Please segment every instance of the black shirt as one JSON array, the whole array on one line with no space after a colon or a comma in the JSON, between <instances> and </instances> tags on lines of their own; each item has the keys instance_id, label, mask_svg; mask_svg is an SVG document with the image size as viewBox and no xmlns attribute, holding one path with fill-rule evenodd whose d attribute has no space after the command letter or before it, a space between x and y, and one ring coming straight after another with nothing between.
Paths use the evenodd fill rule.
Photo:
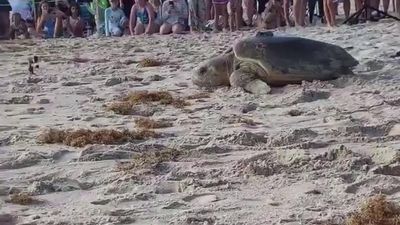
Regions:
<instances>
[{"instance_id":1,"label":"black shirt","mask_svg":"<svg viewBox=\"0 0 400 225\"><path fill-rule=\"evenodd\" d=\"M8 12L12 10L10 5L8 1L9 0L0 0L0 11L3 12L5 11Z\"/></svg>"}]
</instances>

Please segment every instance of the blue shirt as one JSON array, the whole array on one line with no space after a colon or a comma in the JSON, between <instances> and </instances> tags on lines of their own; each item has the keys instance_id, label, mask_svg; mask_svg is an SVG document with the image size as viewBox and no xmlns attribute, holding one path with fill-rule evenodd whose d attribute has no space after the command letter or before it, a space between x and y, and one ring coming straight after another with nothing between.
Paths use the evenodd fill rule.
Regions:
<instances>
[{"instance_id":1,"label":"blue shirt","mask_svg":"<svg viewBox=\"0 0 400 225\"><path fill-rule=\"evenodd\" d=\"M126 19L126 17L123 10L120 8L114 9L114 10L110 7L105 10L105 30L106 36L109 36L111 27L120 27L121 29L122 24Z\"/></svg>"}]
</instances>

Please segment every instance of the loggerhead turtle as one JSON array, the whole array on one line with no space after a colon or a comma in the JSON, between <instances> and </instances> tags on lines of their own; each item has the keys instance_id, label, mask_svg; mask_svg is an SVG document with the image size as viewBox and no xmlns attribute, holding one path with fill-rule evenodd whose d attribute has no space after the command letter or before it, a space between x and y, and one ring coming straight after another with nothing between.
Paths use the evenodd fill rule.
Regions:
<instances>
[{"instance_id":1,"label":"loggerhead turtle","mask_svg":"<svg viewBox=\"0 0 400 225\"><path fill-rule=\"evenodd\" d=\"M195 85L205 87L225 86L240 87L249 92L255 94L267 94L271 90L270 86L282 86L288 84L298 84L303 81L322 80L332 80L347 74L352 74L352 68L358 65L358 61L354 58L342 48L338 46L314 40L297 37L276 37L270 32L260 33L255 36L243 39L235 43L232 48L221 55L210 59L200 64L194 71L192 77L192 81Z\"/></svg>"}]
</instances>

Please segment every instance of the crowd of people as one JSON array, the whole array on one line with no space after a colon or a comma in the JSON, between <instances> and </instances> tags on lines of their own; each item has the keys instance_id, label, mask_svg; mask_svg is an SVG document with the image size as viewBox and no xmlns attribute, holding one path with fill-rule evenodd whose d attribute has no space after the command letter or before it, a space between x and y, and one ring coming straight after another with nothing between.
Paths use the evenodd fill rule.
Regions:
<instances>
[{"instance_id":1,"label":"crowd of people","mask_svg":"<svg viewBox=\"0 0 400 225\"><path fill-rule=\"evenodd\" d=\"M349 15L351 7L350 0L205 0L93 0L57 0L50 2L43 0L37 4L31 0L0 0L0 34L4 38L30 38L83 37L91 34L93 29L100 35L113 36L151 34L158 33L163 35L173 33L177 34L190 32L213 31L217 32L222 30L233 31L245 26L255 26L266 29L273 29L283 26L305 26L313 23L317 2L318 4L317 16L330 27L336 26L338 7L342 2L346 19ZM363 1L369 1L372 6L379 8L380 0L355 0L355 10L361 9ZM390 0L382 0L383 11L388 12ZM395 0L396 9L399 13L400 0ZM379 18L379 13L373 15Z\"/></svg>"}]
</instances>

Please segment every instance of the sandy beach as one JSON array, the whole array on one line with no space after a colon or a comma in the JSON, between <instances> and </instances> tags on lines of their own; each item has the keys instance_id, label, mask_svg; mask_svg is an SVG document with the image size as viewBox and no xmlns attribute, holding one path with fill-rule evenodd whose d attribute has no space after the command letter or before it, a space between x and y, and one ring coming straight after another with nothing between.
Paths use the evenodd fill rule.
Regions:
<instances>
[{"instance_id":1,"label":"sandy beach","mask_svg":"<svg viewBox=\"0 0 400 225\"><path fill-rule=\"evenodd\" d=\"M275 31L275 35L304 37L323 41L341 46L360 62L353 75L326 82L308 82L273 89L270 95L256 96L237 89L225 87L208 90L195 87L190 80L191 72L199 63L223 52L237 39L254 35L256 31L243 31L232 33L140 37L7 41L0 43L0 225L7 225L98 225L137 224L144 225L189 224L196 225L339 224L368 197L382 192L391 200L400 201L400 57L390 57L400 50L400 24L391 20L381 20L380 22L349 26L343 25L332 31L319 26L302 29L293 28ZM66 130L89 129L93 131L104 129L139 131L140 122L147 119L165 124L156 129L148 129L158 134L148 138L126 141L116 144L85 144L74 142L49 144L41 142L41 136L51 129ZM136 103L124 115L109 109L113 103L122 101L125 96L134 91L163 92L186 103L179 105L162 102ZM35 201L26 205L14 204L10 197L24 192ZM34 75L28 72L28 57L38 56L39 62ZM149 67L139 66L145 58L157 60L161 65Z\"/></svg>"}]
</instances>

